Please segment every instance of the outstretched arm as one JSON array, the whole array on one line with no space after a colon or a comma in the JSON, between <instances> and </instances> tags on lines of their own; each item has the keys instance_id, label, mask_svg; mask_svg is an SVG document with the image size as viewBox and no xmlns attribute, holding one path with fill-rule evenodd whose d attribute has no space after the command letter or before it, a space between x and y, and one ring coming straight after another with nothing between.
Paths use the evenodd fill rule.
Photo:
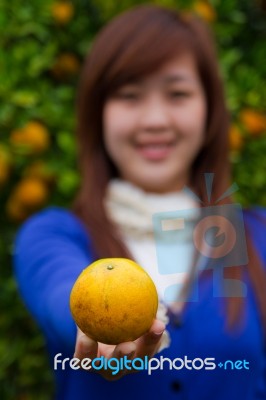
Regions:
<instances>
[{"instance_id":1,"label":"outstretched arm","mask_svg":"<svg viewBox=\"0 0 266 400\"><path fill-rule=\"evenodd\" d=\"M63 208L49 208L32 217L23 224L16 237L14 251L14 262L15 274L20 292L27 307L44 333L50 345L58 351L72 353L75 346L76 336L76 327L70 312L69 303L70 292L75 281L82 270L93 261L93 257L86 229L73 214Z\"/></svg>"}]
</instances>

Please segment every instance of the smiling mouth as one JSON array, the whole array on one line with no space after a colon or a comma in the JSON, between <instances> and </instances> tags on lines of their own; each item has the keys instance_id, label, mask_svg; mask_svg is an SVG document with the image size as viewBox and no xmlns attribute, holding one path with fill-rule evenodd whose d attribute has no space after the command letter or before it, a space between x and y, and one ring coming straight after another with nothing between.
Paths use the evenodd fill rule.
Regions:
<instances>
[{"instance_id":1,"label":"smiling mouth","mask_svg":"<svg viewBox=\"0 0 266 400\"><path fill-rule=\"evenodd\" d=\"M148 160L153 161L161 161L167 158L170 154L173 149L176 142L174 141L169 141L167 142L156 142L136 143L136 149L141 156Z\"/></svg>"}]
</instances>

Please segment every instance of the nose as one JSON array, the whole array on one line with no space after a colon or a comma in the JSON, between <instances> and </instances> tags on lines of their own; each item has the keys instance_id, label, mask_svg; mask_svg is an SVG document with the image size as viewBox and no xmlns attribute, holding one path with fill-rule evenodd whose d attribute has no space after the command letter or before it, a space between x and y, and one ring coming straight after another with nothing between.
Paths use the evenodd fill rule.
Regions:
<instances>
[{"instance_id":1,"label":"nose","mask_svg":"<svg viewBox=\"0 0 266 400\"><path fill-rule=\"evenodd\" d=\"M158 96L154 95L147 98L143 104L142 104L140 116L139 123L143 131L147 131L154 132L158 131L158 132L166 130L169 128L171 122L170 113L166 103L163 99Z\"/></svg>"}]
</instances>

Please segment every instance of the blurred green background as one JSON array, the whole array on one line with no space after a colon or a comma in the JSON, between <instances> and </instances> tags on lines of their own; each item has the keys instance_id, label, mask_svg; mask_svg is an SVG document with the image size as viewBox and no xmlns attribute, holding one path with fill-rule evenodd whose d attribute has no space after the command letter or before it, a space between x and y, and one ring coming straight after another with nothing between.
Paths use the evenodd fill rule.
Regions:
<instances>
[{"instance_id":1,"label":"blurred green background","mask_svg":"<svg viewBox=\"0 0 266 400\"><path fill-rule=\"evenodd\" d=\"M69 207L79 184L76 162L76 154L74 134L75 124L75 96L81 64L97 32L111 17L133 5L146 2L141 1L125 0L118 2L102 0L53 1L48 0L0 0L0 203L1 207L0 218L0 394L1 400L50 400L54 389L43 339L36 325L26 311L19 297L12 274L11 258L13 238L18 227L31 214L50 204ZM266 63L265 41L266 37L266 5L264 0L213 0L205 1L169 0L149 2L176 8L190 10L202 17L213 30L217 40L221 71L225 81L227 102L232 116L230 135L233 180L240 186L235 198L244 206L255 204L266 205L266 93L265 89Z\"/></svg>"}]
</instances>

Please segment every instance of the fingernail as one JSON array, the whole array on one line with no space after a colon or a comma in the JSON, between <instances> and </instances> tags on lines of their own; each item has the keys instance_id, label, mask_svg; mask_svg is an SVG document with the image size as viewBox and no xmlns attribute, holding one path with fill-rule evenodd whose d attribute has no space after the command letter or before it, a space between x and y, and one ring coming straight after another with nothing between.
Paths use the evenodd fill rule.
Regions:
<instances>
[{"instance_id":1,"label":"fingernail","mask_svg":"<svg viewBox=\"0 0 266 400\"><path fill-rule=\"evenodd\" d=\"M159 336L163 334L164 330L158 332L154 332L152 333L156 336Z\"/></svg>"}]
</instances>

